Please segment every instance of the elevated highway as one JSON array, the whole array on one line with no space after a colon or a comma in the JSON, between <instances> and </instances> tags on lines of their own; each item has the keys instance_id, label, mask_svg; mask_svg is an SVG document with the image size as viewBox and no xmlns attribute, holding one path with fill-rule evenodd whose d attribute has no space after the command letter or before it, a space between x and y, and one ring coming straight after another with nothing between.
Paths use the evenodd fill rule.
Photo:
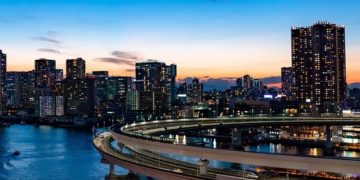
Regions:
<instances>
[{"instance_id":1,"label":"elevated highway","mask_svg":"<svg viewBox=\"0 0 360 180\"><path fill-rule=\"evenodd\" d=\"M146 149L151 151L195 157L202 159L206 159L245 164L282 168L297 169L311 171L318 171L333 172L347 174L360 174L360 159L354 158L324 157L286 155L277 154L259 153L238 151L222 149L214 149L177 144L174 139L161 137L157 135L175 131L179 131L191 129L208 129L218 127L242 127L267 126L274 125L278 126L293 125L360 125L360 118L337 118L319 117L315 118L309 117L296 118L290 117L242 117L238 118L223 118L170 120L137 123L120 126L119 125L111 127L111 135L117 141L127 146L135 147L137 149Z\"/></svg>"},{"instance_id":2,"label":"elevated highway","mask_svg":"<svg viewBox=\"0 0 360 180\"><path fill-rule=\"evenodd\" d=\"M114 166L115 164L127 169L135 173L140 173L144 175L160 179L175 179L173 180L182 179L219 179L217 180L226 179L236 179L238 180L253 179L258 177L252 173L244 171L240 171L230 170L225 171L221 169L213 168L209 168L208 173L206 174L200 174L197 165L185 162L164 157L159 155L159 154L129 146L127 146L127 150L131 153L127 153L122 149L117 149L111 146L112 137L110 133L103 133L93 141L94 145L101 155L102 157L102 162L105 163L110 164L110 174L114 173Z\"/></svg>"}]
</instances>

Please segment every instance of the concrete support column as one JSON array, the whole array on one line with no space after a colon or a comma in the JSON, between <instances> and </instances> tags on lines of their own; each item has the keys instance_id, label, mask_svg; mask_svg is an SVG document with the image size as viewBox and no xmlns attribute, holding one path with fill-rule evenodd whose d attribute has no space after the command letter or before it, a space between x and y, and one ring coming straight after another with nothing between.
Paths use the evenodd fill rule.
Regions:
<instances>
[{"instance_id":1,"label":"concrete support column","mask_svg":"<svg viewBox=\"0 0 360 180\"><path fill-rule=\"evenodd\" d=\"M109 173L110 177L111 175L115 175L115 165L112 163L110 163L109 166Z\"/></svg>"},{"instance_id":2,"label":"concrete support column","mask_svg":"<svg viewBox=\"0 0 360 180\"><path fill-rule=\"evenodd\" d=\"M123 143L118 143L118 146L121 152L123 151L124 145Z\"/></svg>"},{"instance_id":3,"label":"concrete support column","mask_svg":"<svg viewBox=\"0 0 360 180\"><path fill-rule=\"evenodd\" d=\"M207 170L209 162L207 159L199 159L198 163L197 164L199 167L199 173L200 175L204 175L207 174Z\"/></svg>"},{"instance_id":4,"label":"concrete support column","mask_svg":"<svg viewBox=\"0 0 360 180\"><path fill-rule=\"evenodd\" d=\"M237 149L241 149L242 147L242 129L238 128L232 128L232 144L233 148Z\"/></svg>"},{"instance_id":5,"label":"concrete support column","mask_svg":"<svg viewBox=\"0 0 360 180\"><path fill-rule=\"evenodd\" d=\"M326 141L324 154L330 156L334 155L333 149L332 148L332 144L331 140L332 134L330 125L326 125Z\"/></svg>"}]
</instances>

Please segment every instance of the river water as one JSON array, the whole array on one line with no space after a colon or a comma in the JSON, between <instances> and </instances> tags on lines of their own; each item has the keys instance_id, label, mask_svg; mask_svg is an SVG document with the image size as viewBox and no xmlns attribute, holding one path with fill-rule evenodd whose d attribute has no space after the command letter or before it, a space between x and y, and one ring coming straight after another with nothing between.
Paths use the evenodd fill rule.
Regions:
<instances>
[{"instance_id":1,"label":"river water","mask_svg":"<svg viewBox=\"0 0 360 180\"><path fill-rule=\"evenodd\" d=\"M75 129L67 129L44 126L37 127L28 125L14 125L8 128L0 128L0 179L87 179L103 179L109 172L108 166L100 163L100 156L92 145L92 135L90 131ZM127 174L127 170L117 167L116 174ZM11 154L16 151L20 152L19 157Z\"/></svg>"}]
</instances>

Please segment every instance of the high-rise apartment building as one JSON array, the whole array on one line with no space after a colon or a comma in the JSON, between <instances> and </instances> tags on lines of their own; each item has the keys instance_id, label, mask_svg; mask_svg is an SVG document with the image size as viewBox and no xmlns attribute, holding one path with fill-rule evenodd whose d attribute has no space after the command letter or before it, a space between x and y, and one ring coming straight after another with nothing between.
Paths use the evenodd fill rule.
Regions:
<instances>
[{"instance_id":1,"label":"high-rise apartment building","mask_svg":"<svg viewBox=\"0 0 360 180\"><path fill-rule=\"evenodd\" d=\"M43 59L37 59L39 60L35 60L35 87L38 89L52 89L56 80L56 62L55 60Z\"/></svg>"},{"instance_id":2,"label":"high-rise apartment building","mask_svg":"<svg viewBox=\"0 0 360 180\"><path fill-rule=\"evenodd\" d=\"M162 116L169 113L172 109L172 104L175 98L175 87L176 69L176 65L173 64L169 66L162 62L159 62L155 60L147 60L147 61L136 63L136 88L139 94L139 99L140 101L139 106L139 110L146 114L158 115Z\"/></svg>"},{"instance_id":3,"label":"high-rise apartment building","mask_svg":"<svg viewBox=\"0 0 360 180\"><path fill-rule=\"evenodd\" d=\"M1 49L0 52L0 116L2 116L6 115L6 81L7 59L6 54L3 53Z\"/></svg>"},{"instance_id":4,"label":"high-rise apartment building","mask_svg":"<svg viewBox=\"0 0 360 180\"><path fill-rule=\"evenodd\" d=\"M56 75L55 81L58 81L56 82L64 80L63 79L63 69L56 69L55 73L56 73L55 77Z\"/></svg>"},{"instance_id":5,"label":"high-rise apartment building","mask_svg":"<svg viewBox=\"0 0 360 180\"><path fill-rule=\"evenodd\" d=\"M64 111L65 115L70 116L90 117L94 117L95 115L95 78L93 77L84 77L86 78L78 79L66 79L64 82Z\"/></svg>"},{"instance_id":6,"label":"high-rise apartment building","mask_svg":"<svg viewBox=\"0 0 360 180\"><path fill-rule=\"evenodd\" d=\"M78 58L74 59L68 59L66 62L66 78L69 79L80 79L85 77L86 73L86 65L85 60L84 60L81 58Z\"/></svg>"},{"instance_id":7,"label":"high-rise apartment building","mask_svg":"<svg viewBox=\"0 0 360 180\"><path fill-rule=\"evenodd\" d=\"M315 103L319 112L334 112L332 113L340 112L342 106L345 100L347 88L346 79L345 36L345 30L344 26L339 26L335 24L331 24L326 22L319 22L309 27L294 27L291 31L292 57L292 65L294 76L293 93L299 102Z\"/></svg>"},{"instance_id":8,"label":"high-rise apartment building","mask_svg":"<svg viewBox=\"0 0 360 180\"><path fill-rule=\"evenodd\" d=\"M282 92L287 95L289 95L291 94L291 90L293 83L293 72L292 67L285 67L281 68L281 76L282 88Z\"/></svg>"},{"instance_id":9,"label":"high-rise apartment building","mask_svg":"<svg viewBox=\"0 0 360 180\"><path fill-rule=\"evenodd\" d=\"M203 84L201 83L200 82L198 78L194 78L192 81L192 83L188 85L187 90L187 101L190 103L194 104L198 104L203 102Z\"/></svg>"},{"instance_id":10,"label":"high-rise apartment building","mask_svg":"<svg viewBox=\"0 0 360 180\"><path fill-rule=\"evenodd\" d=\"M6 90L7 98L7 105L12 106L29 108L33 108L35 95L34 75L34 71L29 71L27 72L7 72L6 81L7 86Z\"/></svg>"}]
</instances>

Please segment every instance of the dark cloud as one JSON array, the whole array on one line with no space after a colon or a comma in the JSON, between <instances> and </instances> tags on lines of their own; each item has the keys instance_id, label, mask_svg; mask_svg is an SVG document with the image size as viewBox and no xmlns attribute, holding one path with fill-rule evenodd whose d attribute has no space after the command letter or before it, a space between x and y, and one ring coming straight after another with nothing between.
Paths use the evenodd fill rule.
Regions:
<instances>
[{"instance_id":1,"label":"dark cloud","mask_svg":"<svg viewBox=\"0 0 360 180\"><path fill-rule=\"evenodd\" d=\"M53 37L59 34L59 32L51 30L50 30L46 33L50 36Z\"/></svg>"},{"instance_id":2,"label":"dark cloud","mask_svg":"<svg viewBox=\"0 0 360 180\"><path fill-rule=\"evenodd\" d=\"M138 57L137 53L132 52L118 51L113 51L111 54L116 57L120 59L131 60L137 60L139 59L139 55Z\"/></svg>"},{"instance_id":3,"label":"dark cloud","mask_svg":"<svg viewBox=\"0 0 360 180\"><path fill-rule=\"evenodd\" d=\"M231 86L235 86L237 77L226 77L216 78L212 78L208 76L204 76L199 78L204 85L204 90L206 90L206 91L215 89L220 90L225 90L231 87ZM264 84L271 84L280 83L281 81L281 77L279 76L271 76L269 77L261 78L261 82L262 80ZM181 83L191 83L193 78L194 77L185 77L187 78L179 79L178 78L178 82Z\"/></svg>"},{"instance_id":4,"label":"dark cloud","mask_svg":"<svg viewBox=\"0 0 360 180\"><path fill-rule=\"evenodd\" d=\"M119 51L114 51L110 54L114 57L108 57L96 58L95 61L98 61L106 63L110 63L120 65L125 65L134 66L136 60L140 59L139 55L138 54L133 52Z\"/></svg>"},{"instance_id":5,"label":"dark cloud","mask_svg":"<svg viewBox=\"0 0 360 180\"><path fill-rule=\"evenodd\" d=\"M32 37L32 39L38 41L45 42L53 44L61 44L61 42L55 39L47 37L42 36L38 36L36 37Z\"/></svg>"},{"instance_id":6,"label":"dark cloud","mask_svg":"<svg viewBox=\"0 0 360 180\"><path fill-rule=\"evenodd\" d=\"M224 78L210 78L201 82L205 83L204 84L204 89L207 90L211 90L216 89L221 90L225 90L229 88L231 87L229 86L233 86L235 85L235 81L233 79L229 79L228 77Z\"/></svg>"},{"instance_id":7,"label":"dark cloud","mask_svg":"<svg viewBox=\"0 0 360 180\"><path fill-rule=\"evenodd\" d=\"M122 64L133 66L135 65L135 61L131 61L122 59L120 59L112 57L106 57L102 58L97 58L94 60L106 63L110 63L120 65L124 65Z\"/></svg>"},{"instance_id":8,"label":"dark cloud","mask_svg":"<svg viewBox=\"0 0 360 180\"><path fill-rule=\"evenodd\" d=\"M230 77L216 78L212 78L209 76L204 76L199 78L200 80L204 85L204 90L206 91L216 89L221 90L225 90L235 85L235 79L237 78ZM193 78L194 77L185 77L187 78L179 79L178 78L178 82L181 83L191 83Z\"/></svg>"},{"instance_id":9,"label":"dark cloud","mask_svg":"<svg viewBox=\"0 0 360 180\"><path fill-rule=\"evenodd\" d=\"M43 52L58 54L61 54L61 52L57 50L53 49L45 48L41 48L37 49L38 51Z\"/></svg>"},{"instance_id":10,"label":"dark cloud","mask_svg":"<svg viewBox=\"0 0 360 180\"><path fill-rule=\"evenodd\" d=\"M135 69L127 69L124 71L129 72L135 72Z\"/></svg>"},{"instance_id":11,"label":"dark cloud","mask_svg":"<svg viewBox=\"0 0 360 180\"><path fill-rule=\"evenodd\" d=\"M193 78L191 77L187 77L185 78L176 80L179 82L177 83L191 83L191 82Z\"/></svg>"}]
</instances>

